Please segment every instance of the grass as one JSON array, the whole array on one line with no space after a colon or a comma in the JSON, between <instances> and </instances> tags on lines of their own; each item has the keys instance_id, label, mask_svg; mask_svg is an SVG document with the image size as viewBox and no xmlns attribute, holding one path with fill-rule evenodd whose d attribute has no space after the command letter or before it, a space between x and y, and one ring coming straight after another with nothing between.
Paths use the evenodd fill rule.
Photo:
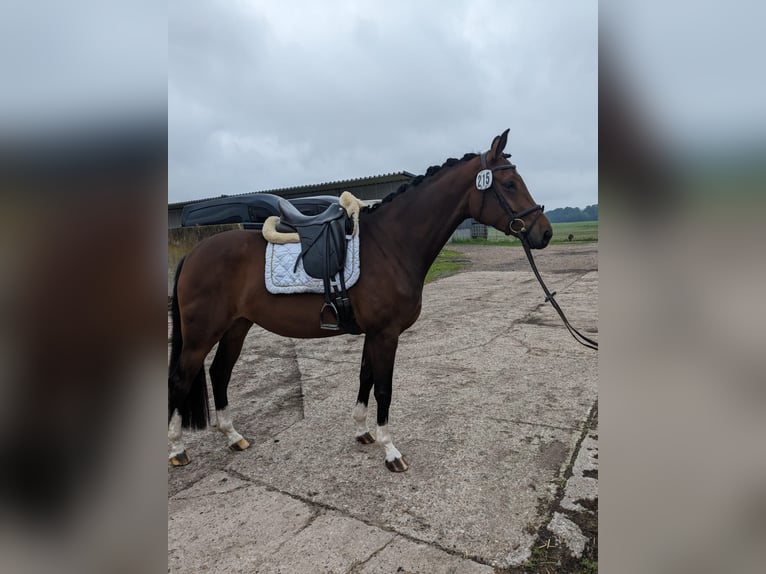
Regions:
<instances>
[{"instance_id":1,"label":"grass","mask_svg":"<svg viewBox=\"0 0 766 574\"><path fill-rule=\"evenodd\" d=\"M583 568L583 573L589 574L598 572L598 562L596 561L585 558L583 558L580 563Z\"/></svg>"},{"instance_id":2,"label":"grass","mask_svg":"<svg viewBox=\"0 0 766 574\"><path fill-rule=\"evenodd\" d=\"M598 221L586 221L582 222L552 223L554 234L551 243L569 243L568 236L573 235L572 241L581 241L585 242L592 241L598 241Z\"/></svg>"},{"instance_id":3,"label":"grass","mask_svg":"<svg viewBox=\"0 0 766 574\"><path fill-rule=\"evenodd\" d=\"M581 222L552 223L553 237L550 244L563 244L570 243L568 238L571 233L573 237L571 242L598 242L598 221L585 221ZM483 245L496 245L500 244L521 245L519 240L512 236L507 236L494 228L488 228L488 239L455 239L451 243L460 244Z\"/></svg>"},{"instance_id":4,"label":"grass","mask_svg":"<svg viewBox=\"0 0 766 574\"><path fill-rule=\"evenodd\" d=\"M439 254L426 275L425 283L429 283L438 279L458 273L467 263L462 254L456 251L447 249L443 249Z\"/></svg>"}]
</instances>

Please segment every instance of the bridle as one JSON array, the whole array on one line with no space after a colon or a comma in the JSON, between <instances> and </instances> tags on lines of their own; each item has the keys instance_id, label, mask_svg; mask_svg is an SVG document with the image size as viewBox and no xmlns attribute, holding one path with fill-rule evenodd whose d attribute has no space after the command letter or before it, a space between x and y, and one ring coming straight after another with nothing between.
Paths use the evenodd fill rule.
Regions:
<instances>
[{"instance_id":1,"label":"bridle","mask_svg":"<svg viewBox=\"0 0 766 574\"><path fill-rule=\"evenodd\" d=\"M491 190L497 202L509 217L509 222L504 232L508 235L514 233L520 237L527 232L534 225L534 221L528 230L523 218L528 215L537 211L544 212L544 206L536 204L520 212L515 212L508 204L502 194L498 191L495 179L493 175L495 171L510 169L516 169L514 164L499 165L488 169L486 156L488 152L483 152L480 156L482 168L476 178L476 187L482 192L481 197L481 204L478 217L480 219L484 206L487 190Z\"/></svg>"},{"instance_id":2,"label":"bridle","mask_svg":"<svg viewBox=\"0 0 766 574\"><path fill-rule=\"evenodd\" d=\"M555 299L556 292L550 292L543 280L535 264L528 239L528 232L537 220L536 218L528 230L523 219L526 216L537 211L543 214L544 206L537 204L518 213L513 210L497 190L493 175L494 171L516 168L514 164L500 165L488 169L486 157L487 152L483 152L480 157L481 159L482 169L476 177L476 186L481 192L482 201L477 219L480 219L484 206L486 191L491 189L500 206L510 218L507 228L506 235L513 233L519 237L531 267L545 294L545 302L550 302L575 340L581 344L591 349L598 350L598 342L584 335L571 325ZM518 221L517 228L513 227Z\"/></svg>"}]
</instances>

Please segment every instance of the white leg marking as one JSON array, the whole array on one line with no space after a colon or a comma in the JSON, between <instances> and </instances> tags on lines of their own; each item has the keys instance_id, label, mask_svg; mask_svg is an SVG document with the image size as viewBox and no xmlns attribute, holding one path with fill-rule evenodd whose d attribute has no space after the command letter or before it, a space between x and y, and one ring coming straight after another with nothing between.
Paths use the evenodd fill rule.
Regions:
<instances>
[{"instance_id":1,"label":"white leg marking","mask_svg":"<svg viewBox=\"0 0 766 574\"><path fill-rule=\"evenodd\" d=\"M185 448L182 441L182 419L177 409L174 411L169 424L168 431L168 438L170 449L170 453L169 458L172 458L184 452Z\"/></svg>"},{"instance_id":2,"label":"white leg marking","mask_svg":"<svg viewBox=\"0 0 766 574\"><path fill-rule=\"evenodd\" d=\"M387 425L377 427L377 441L382 444L386 453L386 461L390 462L396 459L401 458L401 454L394 445Z\"/></svg>"},{"instance_id":3,"label":"white leg marking","mask_svg":"<svg viewBox=\"0 0 766 574\"><path fill-rule=\"evenodd\" d=\"M216 411L217 425L218 430L224 434L227 438L227 442L228 446L235 444L244 438L234 428L231 418L227 412L227 408Z\"/></svg>"},{"instance_id":4,"label":"white leg marking","mask_svg":"<svg viewBox=\"0 0 766 574\"><path fill-rule=\"evenodd\" d=\"M356 436L358 437L367 433L367 406L360 402L357 402L352 412L352 417L355 423L356 429Z\"/></svg>"}]
</instances>

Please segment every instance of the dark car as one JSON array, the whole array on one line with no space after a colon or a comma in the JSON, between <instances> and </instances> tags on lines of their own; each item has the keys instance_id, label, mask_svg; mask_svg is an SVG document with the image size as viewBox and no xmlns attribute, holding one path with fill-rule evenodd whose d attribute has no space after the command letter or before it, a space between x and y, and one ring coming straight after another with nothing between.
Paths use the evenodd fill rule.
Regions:
<instances>
[{"instance_id":1,"label":"dark car","mask_svg":"<svg viewBox=\"0 0 766 574\"><path fill-rule=\"evenodd\" d=\"M247 229L261 229L264 222L270 216L279 215L278 203L282 198L275 195L262 193L246 196L226 196L184 206L181 216L181 227L187 227L201 225L207 225L241 223ZM339 199L334 196L324 195L309 197L297 198L289 200L298 210L306 215L314 215L322 212L332 203L336 203Z\"/></svg>"}]
</instances>

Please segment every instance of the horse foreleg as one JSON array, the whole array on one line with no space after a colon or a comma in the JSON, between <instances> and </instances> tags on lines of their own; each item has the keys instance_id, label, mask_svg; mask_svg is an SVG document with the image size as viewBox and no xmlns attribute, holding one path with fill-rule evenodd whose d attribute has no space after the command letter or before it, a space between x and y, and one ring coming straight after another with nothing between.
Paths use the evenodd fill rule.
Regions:
<instances>
[{"instance_id":1,"label":"horse foreleg","mask_svg":"<svg viewBox=\"0 0 766 574\"><path fill-rule=\"evenodd\" d=\"M352 412L352 417L355 423L356 431L356 440L362 444L369 444L375 442L375 436L367 429L367 415L369 395L373 385L373 377L372 364L368 354L368 348L367 339L365 339L360 371L360 386L356 404Z\"/></svg>"},{"instance_id":2,"label":"horse foreleg","mask_svg":"<svg viewBox=\"0 0 766 574\"><path fill-rule=\"evenodd\" d=\"M226 436L228 448L233 451L243 451L250 446L248 441L234 428L232 420L227 408L228 404L227 390L233 368L241 352L244 340L253 323L248 320L239 318L224 334L219 343L218 349L210 369L210 373L216 410L216 428Z\"/></svg>"},{"instance_id":3,"label":"horse foreleg","mask_svg":"<svg viewBox=\"0 0 766 574\"><path fill-rule=\"evenodd\" d=\"M374 393L377 404L377 440L384 447L386 467L393 472L403 472L408 469L408 465L398 450L394 445L388 424L390 402L391 404L393 371L396 351L398 344L398 335L379 335L370 344L370 357L372 361L372 365L374 384Z\"/></svg>"}]
</instances>

